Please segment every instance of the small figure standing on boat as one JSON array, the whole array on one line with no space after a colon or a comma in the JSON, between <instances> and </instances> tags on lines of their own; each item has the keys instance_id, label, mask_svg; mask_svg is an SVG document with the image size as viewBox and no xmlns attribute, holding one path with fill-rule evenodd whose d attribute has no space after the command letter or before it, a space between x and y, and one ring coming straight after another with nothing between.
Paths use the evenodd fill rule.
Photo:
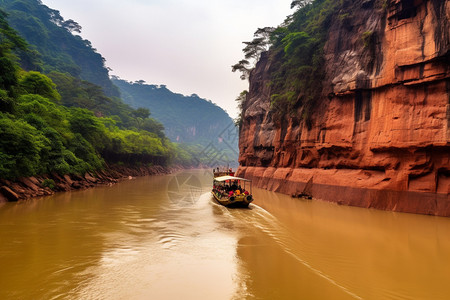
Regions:
<instances>
[{"instance_id":1,"label":"small figure standing on boat","mask_svg":"<svg viewBox=\"0 0 450 300\"><path fill-rule=\"evenodd\" d=\"M234 173L231 168L225 167L227 168L222 168L216 167L218 168L213 169L213 174L214 178L217 177L229 175L230 176L234 176Z\"/></svg>"}]
</instances>

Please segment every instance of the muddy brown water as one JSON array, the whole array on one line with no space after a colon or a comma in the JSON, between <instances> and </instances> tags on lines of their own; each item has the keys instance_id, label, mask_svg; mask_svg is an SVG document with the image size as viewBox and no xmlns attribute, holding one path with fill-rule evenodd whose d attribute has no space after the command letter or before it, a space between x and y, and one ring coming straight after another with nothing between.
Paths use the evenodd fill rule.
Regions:
<instances>
[{"instance_id":1,"label":"muddy brown water","mask_svg":"<svg viewBox=\"0 0 450 300\"><path fill-rule=\"evenodd\" d=\"M0 206L0 299L450 299L450 219L340 206L324 202L299 199L259 189L253 190L256 199L249 209L228 209L215 203L209 191L211 186L211 174L201 169L172 175L137 178L113 186L66 193L20 203L7 203Z\"/></svg>"}]
</instances>

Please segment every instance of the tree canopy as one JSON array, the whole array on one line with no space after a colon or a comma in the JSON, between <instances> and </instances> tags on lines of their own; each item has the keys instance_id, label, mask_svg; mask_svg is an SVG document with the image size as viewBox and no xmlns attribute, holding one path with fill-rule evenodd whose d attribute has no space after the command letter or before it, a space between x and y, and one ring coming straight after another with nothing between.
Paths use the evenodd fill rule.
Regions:
<instances>
[{"instance_id":1,"label":"tree canopy","mask_svg":"<svg viewBox=\"0 0 450 300\"><path fill-rule=\"evenodd\" d=\"M196 95L184 96L172 93L163 85L156 87L141 81L131 84L134 89L138 86L146 93L147 89L156 89L159 106L146 105L148 96L141 98L140 90L127 90L124 98L133 100L129 105L123 102L118 89L110 80L104 59L92 46L90 42L79 37L81 26L73 20L65 20L58 11L50 9L39 0L1 0L0 5L0 178L7 179L48 173L69 174L83 174L88 171L101 169L112 163L135 165L163 165L178 164L186 166L205 165L216 162L219 155L237 158L237 139L231 148L222 143L223 149L217 148L217 142L207 152L213 156L204 155L212 136L218 142L220 131L232 120L222 109ZM184 139L192 138L191 143L173 143L167 136ZM170 110L161 111L163 105ZM165 130L163 124L170 124Z\"/></svg>"},{"instance_id":2,"label":"tree canopy","mask_svg":"<svg viewBox=\"0 0 450 300\"><path fill-rule=\"evenodd\" d=\"M188 165L197 164L191 153L175 145L165 136L162 124L150 117L151 113L148 108L133 109L118 98L106 95L104 89L98 85L82 79L72 73L56 71L65 68L57 64L48 65L43 61L43 70L53 70L47 74L34 70L25 70L21 67L24 59L28 59L22 54L34 47L8 24L7 14L0 10L0 178L9 179L48 173L71 174L83 174L88 171L101 169L110 163L143 164L167 165L173 163ZM10 4L10 9L26 11L28 18L33 18L38 1L2 1L1 5ZM52 22L60 22L58 26L72 26L76 32L75 22L63 23L56 11L50 11L53 18ZM34 48L35 54L42 49ZM71 34L71 39L78 39Z\"/></svg>"},{"instance_id":3,"label":"tree canopy","mask_svg":"<svg viewBox=\"0 0 450 300\"><path fill-rule=\"evenodd\" d=\"M88 81L100 87L107 97L120 97L119 91L110 81L107 67L105 65L105 59L94 49L89 41L82 38L77 34L81 33L81 26L72 19L65 20L57 10L51 9L38 0L1 0L0 7L8 17L8 23L17 35L23 38L14 38L8 30L3 30L5 34L9 34L11 40L16 40L15 44L18 48L25 40L29 45L29 52L19 54L21 66L28 71L39 71L47 74L53 71L69 74L78 79ZM0 22L0 36L2 33L2 26Z\"/></svg>"}]
</instances>

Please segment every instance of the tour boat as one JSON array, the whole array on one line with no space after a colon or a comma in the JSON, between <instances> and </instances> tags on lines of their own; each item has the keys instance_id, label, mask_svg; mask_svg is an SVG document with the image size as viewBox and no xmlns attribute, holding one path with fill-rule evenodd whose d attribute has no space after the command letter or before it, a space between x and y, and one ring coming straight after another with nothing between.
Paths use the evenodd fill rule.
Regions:
<instances>
[{"instance_id":1,"label":"tour boat","mask_svg":"<svg viewBox=\"0 0 450 300\"><path fill-rule=\"evenodd\" d=\"M217 202L227 207L247 207L253 200L252 193L252 185L251 181L246 179L229 175L225 175L219 174L223 176L214 177L213 182L213 186L212 193ZM216 175L217 173L213 173Z\"/></svg>"}]
</instances>

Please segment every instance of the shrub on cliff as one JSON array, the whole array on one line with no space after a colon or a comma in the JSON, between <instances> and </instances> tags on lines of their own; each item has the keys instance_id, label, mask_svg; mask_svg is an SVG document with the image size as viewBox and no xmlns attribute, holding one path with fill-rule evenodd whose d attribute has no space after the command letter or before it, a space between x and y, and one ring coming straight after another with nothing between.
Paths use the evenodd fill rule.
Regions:
<instances>
[{"instance_id":1,"label":"shrub on cliff","mask_svg":"<svg viewBox=\"0 0 450 300\"><path fill-rule=\"evenodd\" d=\"M312 1L308 0L292 1L291 8L297 9L292 15L288 16L285 22L276 28L271 29L268 37L265 41L269 43L269 59L271 63L270 73L271 77L271 108L276 123L281 122L286 115L298 115L305 120L308 126L311 114L316 102L320 98L322 90L322 82L324 78L324 63L323 50L333 15L349 1L319 0ZM255 41L258 37L255 32Z\"/></svg>"},{"instance_id":2,"label":"shrub on cliff","mask_svg":"<svg viewBox=\"0 0 450 300\"><path fill-rule=\"evenodd\" d=\"M322 0L317 0L302 6L292 15L288 24L275 32L272 38L273 46L271 50L271 55L275 62L272 67L272 101L271 105L275 118L279 120L286 114L296 114L300 111L303 119L309 124L310 116L316 101L320 98L322 90L322 82L324 78L324 65L323 50L332 16L336 14L340 5L340 1Z\"/></svg>"}]
</instances>

